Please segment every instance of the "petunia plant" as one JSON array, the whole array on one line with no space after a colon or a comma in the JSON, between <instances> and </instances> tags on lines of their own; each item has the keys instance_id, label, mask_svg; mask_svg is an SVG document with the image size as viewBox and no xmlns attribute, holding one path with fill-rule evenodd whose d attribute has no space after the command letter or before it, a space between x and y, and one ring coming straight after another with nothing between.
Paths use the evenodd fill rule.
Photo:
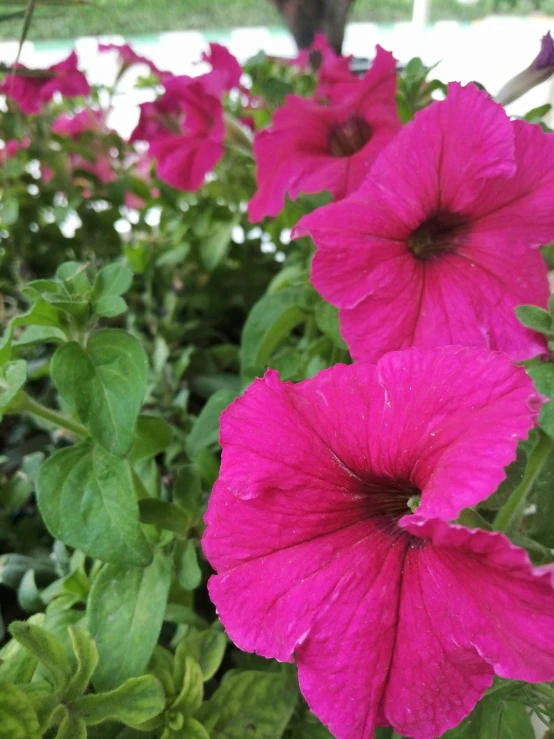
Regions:
<instances>
[{"instance_id":1,"label":"petunia plant","mask_svg":"<svg viewBox=\"0 0 554 739\"><path fill-rule=\"evenodd\" d=\"M113 87L90 87L75 55L42 71L15 66L1 83L0 228L0 739L552 739L554 728L554 302L551 296L554 232L554 147L545 106L514 118L478 84L442 83L418 58L401 67L388 50L368 48L368 69L360 74L321 37L294 60L257 56L242 66L223 45L211 43L196 77L176 76L125 45L99 44L98 54L113 55ZM124 74L141 64L139 86L148 99L137 111L137 126L127 139L114 130L111 107Z\"/></svg>"}]
</instances>

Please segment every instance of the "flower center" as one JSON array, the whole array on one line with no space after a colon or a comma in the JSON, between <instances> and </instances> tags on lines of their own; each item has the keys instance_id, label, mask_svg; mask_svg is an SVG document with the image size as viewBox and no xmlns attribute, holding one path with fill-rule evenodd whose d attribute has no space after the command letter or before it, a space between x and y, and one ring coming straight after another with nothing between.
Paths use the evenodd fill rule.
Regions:
<instances>
[{"instance_id":1,"label":"flower center","mask_svg":"<svg viewBox=\"0 0 554 739\"><path fill-rule=\"evenodd\" d=\"M453 253L463 244L469 232L470 220L467 216L447 210L439 210L415 229L409 237L408 246L419 261L424 261L442 254Z\"/></svg>"},{"instance_id":2,"label":"flower center","mask_svg":"<svg viewBox=\"0 0 554 739\"><path fill-rule=\"evenodd\" d=\"M361 150L366 145L373 135L373 129L363 116L356 114L352 114L343 121L334 124L331 130L329 138L329 149L332 156L341 157L351 156Z\"/></svg>"},{"instance_id":3,"label":"flower center","mask_svg":"<svg viewBox=\"0 0 554 739\"><path fill-rule=\"evenodd\" d=\"M397 519L409 512L414 512L420 503L421 495L420 489L410 482L399 481L388 479L362 480L360 492L366 497L366 505L367 513L372 517L391 517Z\"/></svg>"}]
</instances>

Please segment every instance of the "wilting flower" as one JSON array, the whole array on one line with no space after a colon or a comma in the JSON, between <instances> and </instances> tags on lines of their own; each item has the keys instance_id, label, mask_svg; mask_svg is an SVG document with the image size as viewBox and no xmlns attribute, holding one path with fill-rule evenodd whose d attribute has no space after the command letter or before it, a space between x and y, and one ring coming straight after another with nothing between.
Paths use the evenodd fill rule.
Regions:
<instances>
[{"instance_id":1,"label":"wilting flower","mask_svg":"<svg viewBox=\"0 0 554 739\"><path fill-rule=\"evenodd\" d=\"M213 169L224 153L223 141L225 134L223 111L219 90L220 82L209 74L195 78L181 76L173 77L164 81L165 93L154 102L142 104L139 122L131 137L131 141L147 141L149 145L149 155L157 161L157 177L174 187L184 191L195 191L201 187L207 173Z\"/></svg>"},{"instance_id":2,"label":"wilting flower","mask_svg":"<svg viewBox=\"0 0 554 739\"><path fill-rule=\"evenodd\" d=\"M291 95L287 97L285 105L276 111L270 128L257 133L254 144L257 167L258 191L248 206L251 221L259 221L265 216L276 216L283 207L286 193L294 200L300 193L316 193L327 189L337 201L357 189L367 174L377 155L395 135L400 127L395 101L396 79L396 67L393 55L377 46L377 55L374 67L359 84L357 94L341 104L323 105L318 102Z\"/></svg>"},{"instance_id":3,"label":"wilting flower","mask_svg":"<svg viewBox=\"0 0 554 739\"><path fill-rule=\"evenodd\" d=\"M492 493L505 476L504 466L514 459L517 442L526 436L536 417L537 404L529 378L503 355L470 348L450 347L434 351L409 350L385 355L377 365L338 365L298 384L280 381L271 369L224 412L221 418L222 467L206 513L205 553L218 574L209 580L209 592L229 636L243 650L297 664L301 689L314 713L341 739L373 739L374 726L392 725L400 734L418 739L434 739L466 717L496 675L533 682L554 678L554 613L553 566L533 569L526 553L500 534L450 525L464 507L475 505Z\"/></svg>"},{"instance_id":4,"label":"wilting flower","mask_svg":"<svg viewBox=\"0 0 554 739\"><path fill-rule=\"evenodd\" d=\"M506 105L520 97L529 90L550 78L554 73L554 41L549 31L542 39L541 44L541 50L530 66L514 77L503 87L495 98L497 102Z\"/></svg>"},{"instance_id":5,"label":"wilting flower","mask_svg":"<svg viewBox=\"0 0 554 739\"><path fill-rule=\"evenodd\" d=\"M464 88L452 83L446 100L434 103L418 114L380 155L360 189L344 201L316 210L301 221L296 235L308 231L319 248L313 262L312 281L319 292L340 310L341 330L355 358L374 361L387 351L416 346L427 349L450 344L474 345L504 351L518 361L545 351L543 337L520 326L513 309L524 302L544 306L548 298L547 270L539 251L528 248L554 240L554 138L543 133L539 127L522 121L510 121L502 108L471 84Z\"/></svg>"},{"instance_id":6,"label":"wilting flower","mask_svg":"<svg viewBox=\"0 0 554 739\"><path fill-rule=\"evenodd\" d=\"M69 164L72 171L80 171L89 173L105 185L115 179L112 160L109 150L102 138L111 132L106 123L104 111L96 109L87 108L73 115L63 114L56 119L52 125L52 132L58 136L67 137L76 142L80 142L83 136L90 134L90 139L87 143L90 150L90 159L77 152L69 152ZM46 182L50 176L50 170L46 170Z\"/></svg>"},{"instance_id":7,"label":"wilting flower","mask_svg":"<svg viewBox=\"0 0 554 739\"><path fill-rule=\"evenodd\" d=\"M226 47L216 43L209 43L210 52L202 54L202 60L208 62L212 67L212 74L220 77L221 81L222 89L228 91L234 88L239 88L242 74L242 70L241 66L237 60L229 51Z\"/></svg>"},{"instance_id":8,"label":"wilting flower","mask_svg":"<svg viewBox=\"0 0 554 739\"><path fill-rule=\"evenodd\" d=\"M60 92L64 96L69 98L89 94L90 88L85 76L77 67L78 61L76 53L73 51L66 60L47 68L44 76L34 76L30 74L8 74L0 86L0 93L16 101L22 111L26 114L39 114L44 104L51 100L56 92ZM24 65L17 65L17 69L25 69Z\"/></svg>"},{"instance_id":9,"label":"wilting flower","mask_svg":"<svg viewBox=\"0 0 554 739\"><path fill-rule=\"evenodd\" d=\"M103 53L113 51L117 51L123 71L136 64L141 64L146 65L153 74L162 80L166 79L174 75L169 72L161 71L152 61L145 57L136 53L129 44L120 45L114 44L108 44L98 43L98 52Z\"/></svg>"}]
</instances>

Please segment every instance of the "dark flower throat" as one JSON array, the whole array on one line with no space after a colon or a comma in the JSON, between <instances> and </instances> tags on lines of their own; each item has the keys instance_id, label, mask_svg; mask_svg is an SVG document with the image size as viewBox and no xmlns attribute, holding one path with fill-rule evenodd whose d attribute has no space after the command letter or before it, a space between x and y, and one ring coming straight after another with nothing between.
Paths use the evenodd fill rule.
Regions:
<instances>
[{"instance_id":1,"label":"dark flower throat","mask_svg":"<svg viewBox=\"0 0 554 739\"><path fill-rule=\"evenodd\" d=\"M435 257L449 253L454 253L463 245L470 230L470 218L461 214L441 209L427 219L411 233L408 243L408 246L418 260L423 262Z\"/></svg>"},{"instance_id":2,"label":"dark flower throat","mask_svg":"<svg viewBox=\"0 0 554 739\"><path fill-rule=\"evenodd\" d=\"M364 117L358 114L352 114L343 121L335 123L331 129L329 137L329 149L331 154L336 157L344 157L351 156L361 150L366 145L373 135L373 130L370 124L366 121Z\"/></svg>"}]
</instances>

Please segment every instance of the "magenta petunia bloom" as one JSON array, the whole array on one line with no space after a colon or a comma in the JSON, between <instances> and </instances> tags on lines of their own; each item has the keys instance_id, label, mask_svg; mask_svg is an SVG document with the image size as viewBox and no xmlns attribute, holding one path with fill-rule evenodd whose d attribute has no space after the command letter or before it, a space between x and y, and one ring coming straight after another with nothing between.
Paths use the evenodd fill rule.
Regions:
<instances>
[{"instance_id":1,"label":"magenta petunia bloom","mask_svg":"<svg viewBox=\"0 0 554 739\"><path fill-rule=\"evenodd\" d=\"M91 151L92 158L88 158L76 152L69 152L68 168L74 171L83 171L92 175L102 183L106 184L116 179L110 154L109 147L102 138L113 132L106 126L105 111L97 109L86 108L73 115L62 114L52 123L52 133L62 137L67 137L78 143L84 134L94 134L93 140L87 142ZM47 168L44 173L46 182L52 179L53 172ZM88 193L88 182L85 182L85 189ZM75 184L80 184L77 179Z\"/></svg>"},{"instance_id":2,"label":"magenta petunia bloom","mask_svg":"<svg viewBox=\"0 0 554 739\"><path fill-rule=\"evenodd\" d=\"M210 74L195 78L178 76L164 81L166 92L154 102L142 104L139 122L131 137L131 141L147 141L149 145L149 155L156 160L158 177L178 190L195 191L201 187L207 174L213 169L224 153L223 141L225 133L222 105L219 92L220 80Z\"/></svg>"},{"instance_id":3,"label":"magenta petunia bloom","mask_svg":"<svg viewBox=\"0 0 554 739\"><path fill-rule=\"evenodd\" d=\"M209 593L231 639L244 651L297 663L301 689L311 709L339 739L373 739L374 727L390 725L403 735L419 739L434 739L466 717L496 675L533 682L554 679L554 608L553 567L533 568L526 553L500 534L450 524L464 507L475 505L491 494L505 477L504 466L514 460L517 442L525 437L535 421L539 405L528 376L504 355L472 348L448 347L434 351L409 350L388 354L375 365L338 365L298 384L280 381L271 369L224 412L221 418L222 467L207 510L203 550L218 574L209 579Z\"/></svg>"},{"instance_id":4,"label":"magenta petunia bloom","mask_svg":"<svg viewBox=\"0 0 554 739\"><path fill-rule=\"evenodd\" d=\"M136 64L141 64L146 65L153 74L162 80L166 79L174 75L169 72L161 71L152 61L145 57L136 53L132 47L128 44L108 44L98 43L98 50L101 54L113 51L117 52L122 66L125 70Z\"/></svg>"},{"instance_id":5,"label":"magenta petunia bloom","mask_svg":"<svg viewBox=\"0 0 554 739\"><path fill-rule=\"evenodd\" d=\"M554 240L554 137L543 133L538 126L508 119L503 109L475 87L451 84L447 99L420 111L379 156L361 188L345 200L320 208L300 221L296 234L310 233L318 249L313 261L312 282L325 299L340 308L341 330L354 358L375 361L385 352L415 346L426 349L451 344L474 345L507 352L515 361L530 358L546 350L543 337L519 325L513 308L526 302L546 307L548 296L547 270L539 251L529 248Z\"/></svg>"},{"instance_id":6,"label":"magenta petunia bloom","mask_svg":"<svg viewBox=\"0 0 554 739\"><path fill-rule=\"evenodd\" d=\"M212 74L220 76L222 89L228 91L234 88L239 88L242 74L242 68L238 61L225 46L215 43L209 43L209 53L204 52L202 55L202 60L208 62L212 67Z\"/></svg>"},{"instance_id":7,"label":"magenta petunia bloom","mask_svg":"<svg viewBox=\"0 0 554 739\"><path fill-rule=\"evenodd\" d=\"M339 104L325 105L293 95L287 97L285 105L276 110L271 127L256 134L254 149L257 167L258 191L249 204L250 220L256 222L267 216L275 216L283 209L286 193L294 200L300 193L317 193L327 189L336 201L341 199L359 187L377 156L396 134L400 128L395 99L396 83L396 65L393 55L378 47L375 65L378 74L368 73L359 83L356 95Z\"/></svg>"},{"instance_id":8,"label":"magenta petunia bloom","mask_svg":"<svg viewBox=\"0 0 554 739\"><path fill-rule=\"evenodd\" d=\"M78 62L77 54L73 51L66 60L49 67L44 71L51 74L51 76L14 75L8 74L0 86L0 93L16 101L23 113L28 114L39 114L44 104L53 99L55 92L60 92L63 96L69 98L88 95L91 89L84 74L77 68ZM24 69L24 65L16 65L20 69Z\"/></svg>"}]
</instances>

